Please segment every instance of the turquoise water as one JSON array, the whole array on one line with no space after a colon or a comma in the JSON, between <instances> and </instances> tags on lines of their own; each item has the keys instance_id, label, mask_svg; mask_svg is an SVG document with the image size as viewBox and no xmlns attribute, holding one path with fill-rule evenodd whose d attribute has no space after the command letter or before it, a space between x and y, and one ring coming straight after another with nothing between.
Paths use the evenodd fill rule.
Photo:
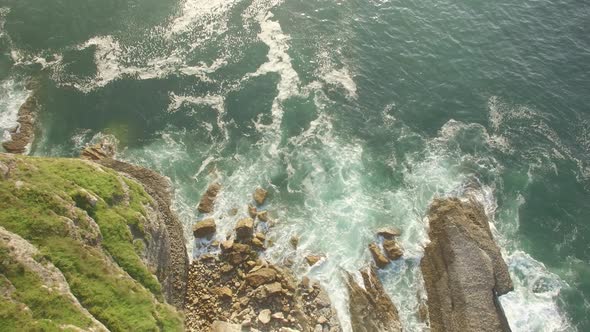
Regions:
<instances>
[{"instance_id":1,"label":"turquoise water","mask_svg":"<svg viewBox=\"0 0 590 332\"><path fill-rule=\"evenodd\" d=\"M14 125L17 109L27 96L23 82L31 75L42 78L41 132L31 150L33 155L76 156L83 145L107 136L119 141L120 158L156 169L171 178L176 191L175 207L187 229L187 249L197 255L201 244L192 242L188 231L198 218L196 203L209 182L218 180L224 187L215 212L222 237L245 211L251 193L258 185L271 189L267 208L277 222L268 234L276 243L265 255L276 263L293 258L295 271L318 278L329 288L343 324L347 326L346 302L339 278L341 269L354 271L371 260L366 248L380 226L394 225L403 230L404 259L381 272L383 283L399 309L406 330L421 331L426 327L416 318L416 307L424 293L418 265L427 238L425 212L432 197L471 194L485 204L517 289L501 299L513 331L590 331L590 130L590 3L577 0L424 1L168 0L121 1L61 0L0 0L0 132ZM322 265L309 269L302 260L306 253L322 253L328 257ZM287 243L294 233L302 238L296 252ZM229 217L228 210L240 208L239 216Z\"/></svg>"}]
</instances>

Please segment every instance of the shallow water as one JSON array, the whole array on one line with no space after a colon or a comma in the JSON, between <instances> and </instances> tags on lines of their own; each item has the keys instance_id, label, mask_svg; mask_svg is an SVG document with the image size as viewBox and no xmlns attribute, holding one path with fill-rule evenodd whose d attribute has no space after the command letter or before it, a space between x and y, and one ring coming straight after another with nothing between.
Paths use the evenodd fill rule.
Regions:
<instances>
[{"instance_id":1,"label":"shallow water","mask_svg":"<svg viewBox=\"0 0 590 332\"><path fill-rule=\"evenodd\" d=\"M221 238L245 212L253 190L260 185L271 190L266 208L278 223L268 232L276 244L264 254L275 263L291 258L298 274L316 277L329 289L343 323L347 327L346 298L340 279L342 269L354 271L371 261L367 247L379 227L393 225L403 230L404 258L379 273L409 332L425 329L416 316L416 307L424 292L418 265L427 239L425 213L432 198L472 192L484 204L517 288L501 299L513 331L590 331L589 193L590 4L579 1L520 0L516 1L324 1L268 0L64 1L0 0L0 130L13 126L17 109L27 95L23 82L31 75L47 79L43 87L42 133L31 154L74 157L85 144L110 134L120 142L120 158L152 168L170 177L176 190L175 207L187 231L187 249L197 256L200 244L193 243L189 230L199 217L195 205L208 184L217 180L224 186L215 211ZM326 255L324 262L311 270L302 260L307 253ZM302 239L296 251L287 244L295 233ZM231 208L240 208L238 216L228 216Z\"/></svg>"}]
</instances>

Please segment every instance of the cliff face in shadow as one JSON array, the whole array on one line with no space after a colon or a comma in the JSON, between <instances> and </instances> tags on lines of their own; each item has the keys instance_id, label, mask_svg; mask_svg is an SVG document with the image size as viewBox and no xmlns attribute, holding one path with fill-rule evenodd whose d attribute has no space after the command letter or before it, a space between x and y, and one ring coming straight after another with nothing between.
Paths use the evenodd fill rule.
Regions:
<instances>
[{"instance_id":1,"label":"cliff face in shadow","mask_svg":"<svg viewBox=\"0 0 590 332\"><path fill-rule=\"evenodd\" d=\"M513 286L506 264L503 259L499 248L494 241L485 212L480 204L473 201L465 201L454 198L433 201L429 211L429 236L431 241L426 248L421 264L421 268L428 296L428 307L432 331L511 331L497 297L512 290Z\"/></svg>"},{"instance_id":2,"label":"cliff face in shadow","mask_svg":"<svg viewBox=\"0 0 590 332\"><path fill-rule=\"evenodd\" d=\"M148 170L112 161L112 169L90 161L75 159L38 158L0 154L0 326L9 330L17 330L23 326L36 330L50 331L67 329L124 331L137 330L159 330L174 331L183 329L183 315L168 302L182 309L187 266L188 262L180 225L169 209L169 193L164 178ZM124 170L126 174L113 170L117 168Z\"/></svg>"}]
</instances>

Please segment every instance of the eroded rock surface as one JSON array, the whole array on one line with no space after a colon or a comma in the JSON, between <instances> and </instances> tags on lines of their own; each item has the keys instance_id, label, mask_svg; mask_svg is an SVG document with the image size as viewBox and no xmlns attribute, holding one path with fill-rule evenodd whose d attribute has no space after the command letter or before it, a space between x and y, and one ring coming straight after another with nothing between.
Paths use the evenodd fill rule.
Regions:
<instances>
[{"instance_id":1,"label":"eroded rock surface","mask_svg":"<svg viewBox=\"0 0 590 332\"><path fill-rule=\"evenodd\" d=\"M346 282L348 287L349 297L349 309L352 327L353 332L398 332L402 330L397 309L385 291L378 277L374 268L370 267L360 271L363 281L363 286L359 285L351 274L346 274Z\"/></svg>"},{"instance_id":2,"label":"eroded rock surface","mask_svg":"<svg viewBox=\"0 0 590 332\"><path fill-rule=\"evenodd\" d=\"M497 297L510 291L514 288L506 265L503 259L499 248L494 241L483 207L475 201L464 201L453 198L434 200L429 211L429 221L430 225L429 236L431 241L426 248L421 264L421 268L428 296L428 306L431 328L433 332L442 331L483 331L488 332L511 331Z\"/></svg>"},{"instance_id":3,"label":"eroded rock surface","mask_svg":"<svg viewBox=\"0 0 590 332\"><path fill-rule=\"evenodd\" d=\"M206 191L202 197L199 203L198 208L199 212L204 213L209 213L213 212L214 206L217 196L221 190L221 185L218 183L214 183L209 185Z\"/></svg>"},{"instance_id":4,"label":"eroded rock surface","mask_svg":"<svg viewBox=\"0 0 590 332\"><path fill-rule=\"evenodd\" d=\"M22 154L26 152L33 142L35 135L37 117L39 109L39 92L40 82L36 80L30 80L27 84L27 89L31 91L29 96L26 100L20 107L17 116L17 126L10 131L10 139L2 143L3 148L9 153Z\"/></svg>"}]
</instances>

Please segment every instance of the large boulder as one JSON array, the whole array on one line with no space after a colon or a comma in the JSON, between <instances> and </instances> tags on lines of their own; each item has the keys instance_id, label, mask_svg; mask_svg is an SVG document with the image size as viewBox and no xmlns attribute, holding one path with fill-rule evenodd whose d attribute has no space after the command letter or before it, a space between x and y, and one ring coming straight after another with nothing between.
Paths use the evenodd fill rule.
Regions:
<instances>
[{"instance_id":1,"label":"large boulder","mask_svg":"<svg viewBox=\"0 0 590 332\"><path fill-rule=\"evenodd\" d=\"M396 240L392 239L387 239L383 241L383 247L385 254L388 258L392 260L396 260L402 257L403 255L403 250Z\"/></svg>"},{"instance_id":2,"label":"large boulder","mask_svg":"<svg viewBox=\"0 0 590 332\"><path fill-rule=\"evenodd\" d=\"M360 271L363 281L363 286L359 285L354 279L352 275L347 273L346 280L349 296L349 307L352 329L353 332L400 332L402 329L397 309L386 293L376 273L375 269L371 267Z\"/></svg>"},{"instance_id":3,"label":"large boulder","mask_svg":"<svg viewBox=\"0 0 590 332\"><path fill-rule=\"evenodd\" d=\"M274 269L270 268L262 268L257 270L246 275L246 281L250 286L255 287L273 282L274 282L277 277L277 273Z\"/></svg>"},{"instance_id":4,"label":"large boulder","mask_svg":"<svg viewBox=\"0 0 590 332\"><path fill-rule=\"evenodd\" d=\"M209 218L197 222L193 227L193 235L197 238L202 238L210 236L216 232L216 224L214 219L210 218Z\"/></svg>"},{"instance_id":5,"label":"large boulder","mask_svg":"<svg viewBox=\"0 0 590 332\"><path fill-rule=\"evenodd\" d=\"M253 237L254 224L254 220L251 218L246 218L239 220L235 228L237 238L241 240L250 239Z\"/></svg>"},{"instance_id":6,"label":"large boulder","mask_svg":"<svg viewBox=\"0 0 590 332\"><path fill-rule=\"evenodd\" d=\"M474 200L450 199L437 199L431 205L428 216L430 226L429 235L431 242L427 245L421 264L421 268L428 296L428 309L432 331L468 331L488 332L511 331L497 297L512 290L513 286L507 267L503 259L499 248L494 241L483 207Z\"/></svg>"}]
</instances>

